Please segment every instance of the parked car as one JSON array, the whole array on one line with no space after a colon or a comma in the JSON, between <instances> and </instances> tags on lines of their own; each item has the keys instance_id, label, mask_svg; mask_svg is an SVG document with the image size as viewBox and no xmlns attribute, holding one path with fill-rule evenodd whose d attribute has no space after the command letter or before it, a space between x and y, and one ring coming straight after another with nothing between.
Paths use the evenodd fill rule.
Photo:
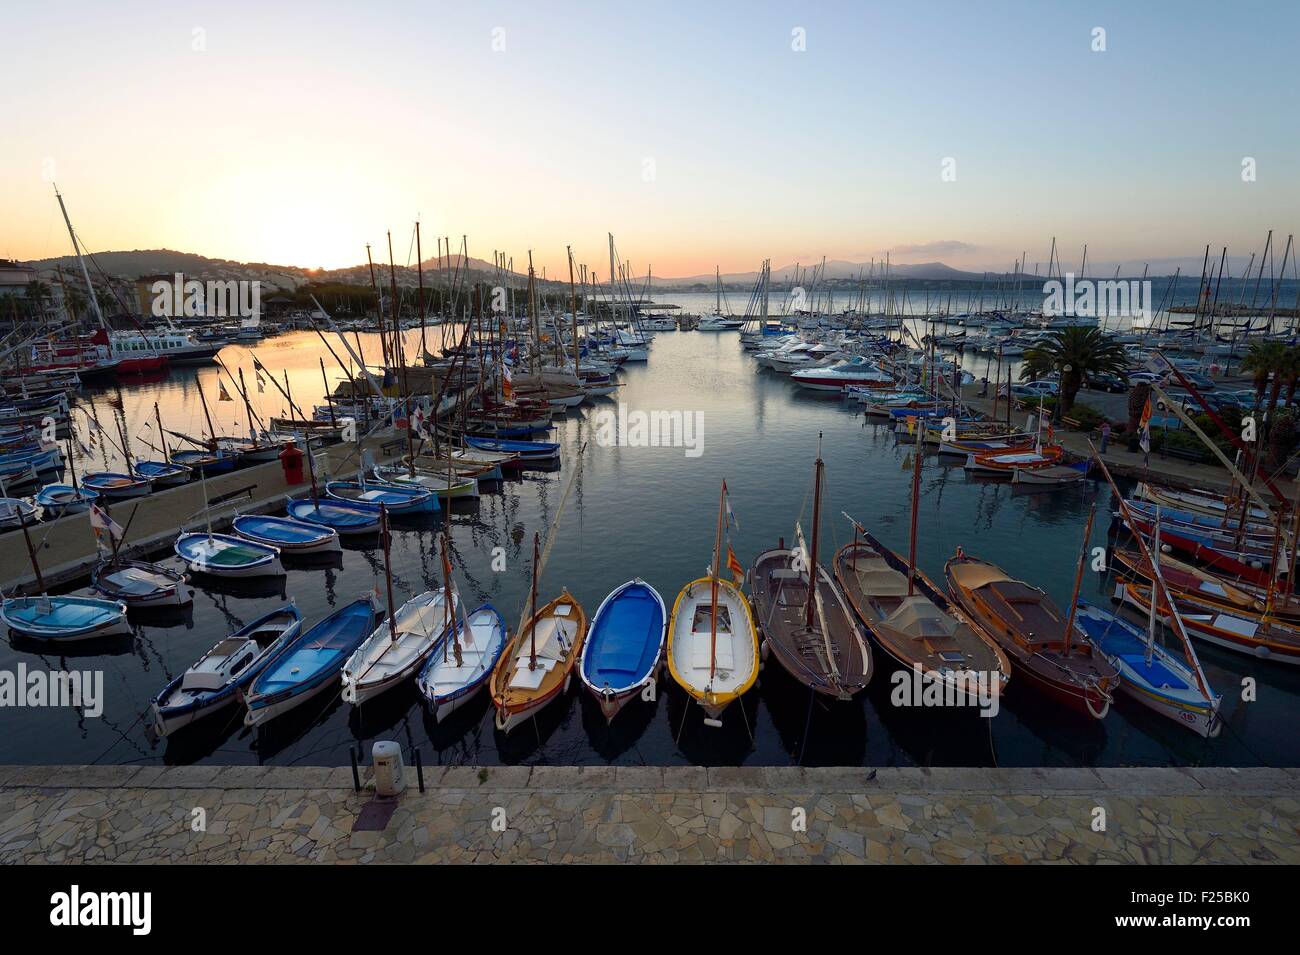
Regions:
<instances>
[{"instance_id":1,"label":"parked car","mask_svg":"<svg viewBox=\"0 0 1300 955\"><path fill-rule=\"evenodd\" d=\"M1215 382L1207 376L1192 372L1182 371L1182 379L1189 383L1199 391L1213 391L1216 387ZM1179 379L1174 378L1175 382Z\"/></svg>"},{"instance_id":2,"label":"parked car","mask_svg":"<svg viewBox=\"0 0 1300 955\"><path fill-rule=\"evenodd\" d=\"M1088 376L1085 385L1088 389L1112 393L1122 393L1128 391L1129 383L1119 376L1115 375L1097 373Z\"/></svg>"},{"instance_id":3,"label":"parked car","mask_svg":"<svg viewBox=\"0 0 1300 955\"><path fill-rule=\"evenodd\" d=\"M1012 393L1015 397L1022 398L1055 397L1059 392L1059 383L1052 381L1041 380L1032 382L1015 383L1012 387ZM998 393L999 397L1007 397L1007 386L1003 384Z\"/></svg>"},{"instance_id":4,"label":"parked car","mask_svg":"<svg viewBox=\"0 0 1300 955\"><path fill-rule=\"evenodd\" d=\"M1166 376L1147 371L1135 371L1128 374L1128 379L1131 385L1140 383L1153 384L1161 384L1166 380Z\"/></svg>"}]
</instances>

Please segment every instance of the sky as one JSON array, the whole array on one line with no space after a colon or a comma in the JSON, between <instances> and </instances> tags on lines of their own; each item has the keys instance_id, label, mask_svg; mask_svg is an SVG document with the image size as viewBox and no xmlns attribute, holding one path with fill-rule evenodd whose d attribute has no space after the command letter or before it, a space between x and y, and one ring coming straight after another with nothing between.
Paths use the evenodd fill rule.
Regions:
<instances>
[{"instance_id":1,"label":"sky","mask_svg":"<svg viewBox=\"0 0 1300 955\"><path fill-rule=\"evenodd\" d=\"M165 247L244 261L333 268L364 262L367 241L384 257L390 229L398 263L413 262L412 225L419 218L427 258L443 234L485 260L497 249L565 276L567 245L600 276L608 273L607 232L637 272L672 277L821 260L943 262L960 269L1007 271L1022 252L1044 268L1055 235L1069 270L1087 242L1089 268L1200 260L1206 244L1245 257L1274 229L1280 247L1300 223L1300 130L1294 50L1300 3L919 2L394 3L120 3L53 2L7 5L0 71L0 257L38 259L71 251L51 183L63 192L79 234L92 251Z\"/></svg>"}]
</instances>

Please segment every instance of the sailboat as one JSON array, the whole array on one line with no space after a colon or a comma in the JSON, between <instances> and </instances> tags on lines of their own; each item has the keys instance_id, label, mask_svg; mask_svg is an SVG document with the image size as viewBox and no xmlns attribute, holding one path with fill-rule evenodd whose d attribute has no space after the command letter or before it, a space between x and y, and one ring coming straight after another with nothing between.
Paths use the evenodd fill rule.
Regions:
<instances>
[{"instance_id":1,"label":"sailboat","mask_svg":"<svg viewBox=\"0 0 1300 955\"><path fill-rule=\"evenodd\" d=\"M580 604L565 589L558 597L539 609L537 603L538 578L541 564L539 536L535 534L532 577L528 618L507 646L490 679L490 690L496 711L495 726L506 734L567 690L587 633L587 618Z\"/></svg>"},{"instance_id":2,"label":"sailboat","mask_svg":"<svg viewBox=\"0 0 1300 955\"><path fill-rule=\"evenodd\" d=\"M811 548L806 547L801 526L795 523L797 545L793 551L782 546L760 554L749 571L749 584L759 629L764 638L763 653L773 653L791 676L815 692L834 700L849 700L869 682L872 670L871 651L838 584L818 561L824 463L819 449L814 469L814 498Z\"/></svg>"},{"instance_id":3,"label":"sailboat","mask_svg":"<svg viewBox=\"0 0 1300 955\"><path fill-rule=\"evenodd\" d=\"M277 547L256 542L232 535L214 533L212 529L211 512L206 493L206 474L201 468L199 472L204 504L203 513L207 526L204 532L182 532L173 544L174 551L187 565L192 572L227 578L243 578L285 575L280 559L280 552Z\"/></svg>"},{"instance_id":4,"label":"sailboat","mask_svg":"<svg viewBox=\"0 0 1300 955\"><path fill-rule=\"evenodd\" d=\"M232 528L236 535L247 540L279 548L283 556L340 552L339 535L333 528L291 518L268 515L238 515L233 519Z\"/></svg>"},{"instance_id":5,"label":"sailboat","mask_svg":"<svg viewBox=\"0 0 1300 955\"><path fill-rule=\"evenodd\" d=\"M999 646L954 605L918 567L916 561L919 489L923 451L919 447L914 453L909 556L905 560L869 533L861 524L849 517L855 531L854 541L839 549L834 560L834 573L852 607L879 645L900 668L920 673L953 695L952 699L968 705L978 705L980 694L1001 694L1011 677L1011 664Z\"/></svg>"},{"instance_id":6,"label":"sailboat","mask_svg":"<svg viewBox=\"0 0 1300 955\"><path fill-rule=\"evenodd\" d=\"M367 640L361 644L342 667L343 701L359 705L404 682L422 670L426 661L445 637L457 614L458 607L454 593L448 584L438 591L428 591L411 598L398 611L394 609L388 540L387 513L385 508L385 525L382 531L385 571L388 594L388 619L379 625Z\"/></svg>"},{"instance_id":7,"label":"sailboat","mask_svg":"<svg viewBox=\"0 0 1300 955\"><path fill-rule=\"evenodd\" d=\"M134 469L135 473L150 479L155 487L169 487L187 483L193 476L192 470L188 465L174 463L169 460L136 460ZM167 432L162 427L158 403L154 402L154 418L157 425L162 452L165 459L170 455L166 439Z\"/></svg>"},{"instance_id":8,"label":"sailboat","mask_svg":"<svg viewBox=\"0 0 1300 955\"><path fill-rule=\"evenodd\" d=\"M429 711L436 721L442 721L471 700L487 683L506 647L507 630L504 618L491 604L486 604L467 615L456 591L446 536L442 540L445 589L443 607L455 606L459 611L459 619L453 618L448 634L433 651L417 678L417 688L427 702Z\"/></svg>"},{"instance_id":9,"label":"sailboat","mask_svg":"<svg viewBox=\"0 0 1300 955\"><path fill-rule=\"evenodd\" d=\"M1081 634L1111 660L1122 675L1120 690L1143 705L1206 738L1218 736L1222 727L1220 712L1222 697L1213 693L1196 653L1184 622L1173 602L1162 567L1159 513L1157 509L1154 535L1150 548L1141 537L1136 538L1146 568L1158 596L1148 602L1147 626L1145 631L1099 607L1077 600L1075 625ZM1181 657L1156 642L1157 605L1168 610L1167 618L1182 647ZM1100 466L1121 507L1125 506L1104 463L1098 455Z\"/></svg>"},{"instance_id":10,"label":"sailboat","mask_svg":"<svg viewBox=\"0 0 1300 955\"><path fill-rule=\"evenodd\" d=\"M583 684L597 701L608 722L626 705L657 678L665 641L667 613L661 596L654 588L637 577L617 588L604 599L594 615L579 667L579 675Z\"/></svg>"},{"instance_id":11,"label":"sailboat","mask_svg":"<svg viewBox=\"0 0 1300 955\"><path fill-rule=\"evenodd\" d=\"M70 596L51 596L47 593L25 515L20 511L20 523L40 595L33 597L6 597L0 605L0 620L16 633L34 640L57 642L81 641L129 633L131 628L127 620L127 606L121 602L92 597Z\"/></svg>"},{"instance_id":12,"label":"sailboat","mask_svg":"<svg viewBox=\"0 0 1300 955\"><path fill-rule=\"evenodd\" d=\"M1121 678L1118 669L1098 649L1078 638L1070 619L1041 590L1013 578L994 565L967 555L960 548L944 567L950 594L974 623L999 643L1016 669L1017 676L1058 703L1097 719L1105 718ZM1071 608L1076 603L1092 522L1091 514L1081 553Z\"/></svg>"},{"instance_id":13,"label":"sailboat","mask_svg":"<svg viewBox=\"0 0 1300 955\"><path fill-rule=\"evenodd\" d=\"M752 687L758 675L759 653L757 633L749 602L735 582L721 577L724 521L729 514L725 479L721 491L713 566L708 576L696 579L685 586L675 600L668 631L666 655L671 677L704 709L706 726L721 726L719 718L729 705ZM740 565L729 560L733 573L740 571Z\"/></svg>"},{"instance_id":14,"label":"sailboat","mask_svg":"<svg viewBox=\"0 0 1300 955\"><path fill-rule=\"evenodd\" d=\"M327 497L337 500L372 505L383 504L391 514L435 513L440 509L435 491L416 485L402 485L372 482L367 482L362 474L358 481L331 481L326 484Z\"/></svg>"},{"instance_id":15,"label":"sailboat","mask_svg":"<svg viewBox=\"0 0 1300 955\"><path fill-rule=\"evenodd\" d=\"M71 484L55 483L45 485L33 497L34 502L41 507L43 516L47 519L84 512L101 497L97 492L79 486L70 439L67 458L70 470Z\"/></svg>"}]
</instances>

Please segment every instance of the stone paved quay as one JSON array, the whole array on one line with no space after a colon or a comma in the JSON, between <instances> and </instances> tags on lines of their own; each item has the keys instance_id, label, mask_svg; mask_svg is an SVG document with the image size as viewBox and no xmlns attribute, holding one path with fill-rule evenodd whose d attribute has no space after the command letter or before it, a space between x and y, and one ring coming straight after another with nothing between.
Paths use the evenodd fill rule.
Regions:
<instances>
[{"instance_id":1,"label":"stone paved quay","mask_svg":"<svg viewBox=\"0 0 1300 955\"><path fill-rule=\"evenodd\" d=\"M1300 769L1130 769L706 768L430 767L423 795L412 789L401 797L385 831L351 831L370 795L354 793L348 767L0 767L0 861L7 863L256 862L634 862L1003 863L1299 863L1300 859ZM1092 831L1096 808L1106 810L1106 831ZM195 809L204 810L207 831L194 831ZM807 830L795 825L801 809Z\"/></svg>"}]
</instances>

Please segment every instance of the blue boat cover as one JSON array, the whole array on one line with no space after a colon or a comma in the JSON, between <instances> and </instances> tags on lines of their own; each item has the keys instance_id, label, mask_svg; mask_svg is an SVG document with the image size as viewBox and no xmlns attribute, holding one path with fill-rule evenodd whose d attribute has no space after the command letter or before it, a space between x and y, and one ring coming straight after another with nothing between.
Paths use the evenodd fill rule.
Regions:
<instances>
[{"instance_id":1,"label":"blue boat cover","mask_svg":"<svg viewBox=\"0 0 1300 955\"><path fill-rule=\"evenodd\" d=\"M609 687L616 691L635 685L648 675L657 661L664 632L664 617L662 604L648 584L634 583L627 586L599 611L588 635L589 644L584 661L584 675L595 688Z\"/></svg>"},{"instance_id":2,"label":"blue boat cover","mask_svg":"<svg viewBox=\"0 0 1300 955\"><path fill-rule=\"evenodd\" d=\"M307 686L318 678L339 670L353 652L372 633L376 615L368 598L362 598L336 611L299 636L281 651L252 684L253 694L265 695L288 689Z\"/></svg>"},{"instance_id":3,"label":"blue boat cover","mask_svg":"<svg viewBox=\"0 0 1300 955\"><path fill-rule=\"evenodd\" d=\"M1076 613L1076 623L1087 635L1093 644L1109 657L1118 657L1142 681L1157 689L1178 690L1189 689L1189 685L1182 677L1165 665L1157 655L1153 655L1149 665L1146 660L1146 635L1127 622L1110 614L1106 614L1106 619L1100 619ZM1088 605L1080 603L1081 610Z\"/></svg>"}]
</instances>

